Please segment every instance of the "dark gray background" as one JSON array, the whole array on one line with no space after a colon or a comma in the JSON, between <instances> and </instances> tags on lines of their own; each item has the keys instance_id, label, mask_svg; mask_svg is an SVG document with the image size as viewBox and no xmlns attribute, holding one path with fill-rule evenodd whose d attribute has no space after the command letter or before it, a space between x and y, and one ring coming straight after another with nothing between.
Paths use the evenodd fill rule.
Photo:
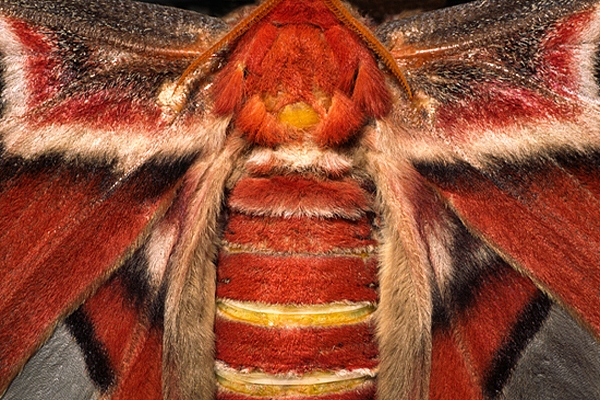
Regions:
<instances>
[{"instance_id":1,"label":"dark gray background","mask_svg":"<svg viewBox=\"0 0 600 400\"><path fill-rule=\"evenodd\" d=\"M415 9L419 8L425 10L439 8L445 5L449 6L469 2L466 0L351 0L350 3L354 4L361 12L370 16L376 21L380 21L389 16L397 14L408 9ZM177 0L144 0L144 1L161 4L190 9L214 16L222 16L240 6L255 3L255 1L249 0Z\"/></svg>"}]
</instances>

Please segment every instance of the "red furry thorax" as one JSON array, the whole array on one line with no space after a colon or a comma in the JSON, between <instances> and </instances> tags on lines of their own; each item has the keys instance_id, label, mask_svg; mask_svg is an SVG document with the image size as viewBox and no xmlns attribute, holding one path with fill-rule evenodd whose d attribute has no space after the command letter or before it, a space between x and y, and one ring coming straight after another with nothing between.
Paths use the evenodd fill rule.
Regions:
<instances>
[{"instance_id":1,"label":"red furry thorax","mask_svg":"<svg viewBox=\"0 0 600 400\"><path fill-rule=\"evenodd\" d=\"M251 142L261 145L274 147L280 144L310 140L322 146L337 146L349 141L369 118L384 116L390 110L391 102L384 78L372 54L357 35L343 25L321 1L283 1L265 18L252 27L235 45L227 66L219 73L214 86L215 112L221 115L234 114L236 127L243 132ZM307 105L319 118L313 126L297 128L281 121L281 113L287 105Z\"/></svg>"}]
</instances>

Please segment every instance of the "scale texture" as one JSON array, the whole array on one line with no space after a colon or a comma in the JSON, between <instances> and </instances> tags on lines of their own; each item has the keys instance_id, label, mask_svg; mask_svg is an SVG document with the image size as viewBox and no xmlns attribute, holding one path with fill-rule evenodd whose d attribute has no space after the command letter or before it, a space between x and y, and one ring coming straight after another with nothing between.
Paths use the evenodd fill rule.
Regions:
<instances>
[{"instance_id":1,"label":"scale texture","mask_svg":"<svg viewBox=\"0 0 600 400\"><path fill-rule=\"evenodd\" d=\"M589 0L480 1L376 25L335 0L270 0L222 20L176 9L121 0L0 0L0 390L3 399L250 400L600 399L600 109L599 84L600 2Z\"/></svg>"}]
</instances>

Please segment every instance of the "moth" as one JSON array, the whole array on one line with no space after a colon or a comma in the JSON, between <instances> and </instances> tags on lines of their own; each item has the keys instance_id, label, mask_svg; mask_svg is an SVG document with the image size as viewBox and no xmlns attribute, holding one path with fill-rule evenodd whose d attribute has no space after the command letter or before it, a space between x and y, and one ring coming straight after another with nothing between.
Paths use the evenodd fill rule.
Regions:
<instances>
[{"instance_id":1,"label":"moth","mask_svg":"<svg viewBox=\"0 0 600 400\"><path fill-rule=\"evenodd\" d=\"M600 113L599 82L600 2L588 0L487 0L391 20L377 26L338 0L269 0L224 20L166 7L119 0L0 0L0 269L0 391L5 399L295 399L346 400L371 399L600 399L600 169Z\"/></svg>"}]
</instances>

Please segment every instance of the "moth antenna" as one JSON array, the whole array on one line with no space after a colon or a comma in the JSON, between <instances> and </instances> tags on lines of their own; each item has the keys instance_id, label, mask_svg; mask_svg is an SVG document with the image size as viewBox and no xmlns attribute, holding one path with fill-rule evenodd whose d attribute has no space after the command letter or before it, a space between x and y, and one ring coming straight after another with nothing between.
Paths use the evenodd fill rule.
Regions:
<instances>
[{"instance_id":1,"label":"moth antenna","mask_svg":"<svg viewBox=\"0 0 600 400\"><path fill-rule=\"evenodd\" d=\"M398 66L390 52L381 43L371 31L359 21L341 4L339 0L323 0L326 5L336 16L341 21L349 28L363 39L369 48L376 53L382 62L396 78L403 87L409 99L413 100L413 94L404 74Z\"/></svg>"},{"instance_id":2,"label":"moth antenna","mask_svg":"<svg viewBox=\"0 0 600 400\"><path fill-rule=\"evenodd\" d=\"M209 48L202 53L187 67L178 80L173 91L173 99L185 99L185 92L187 89L187 84L191 76L200 69L203 74L209 72L211 65L209 64L203 67L215 54L224 48L230 43L238 38L249 30L255 23L263 18L278 4L283 0L267 0L257 8L241 22ZM184 101L176 100L172 108L177 112L180 111L183 106Z\"/></svg>"}]
</instances>

